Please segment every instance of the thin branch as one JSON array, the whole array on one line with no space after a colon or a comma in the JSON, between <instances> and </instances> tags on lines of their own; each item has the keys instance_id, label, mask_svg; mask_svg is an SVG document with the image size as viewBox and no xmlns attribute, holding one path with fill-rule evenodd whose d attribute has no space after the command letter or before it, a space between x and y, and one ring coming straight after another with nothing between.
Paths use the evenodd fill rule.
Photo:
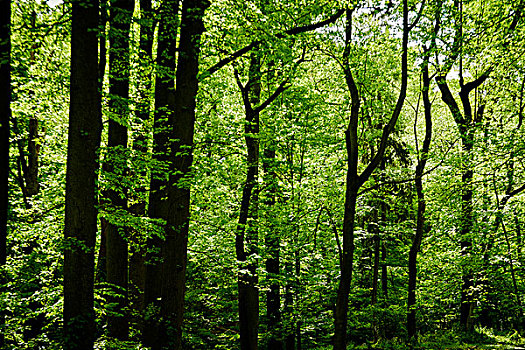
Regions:
<instances>
[{"instance_id":1,"label":"thin branch","mask_svg":"<svg viewBox=\"0 0 525 350\"><path fill-rule=\"evenodd\" d=\"M254 40L249 44L233 53L229 56L221 60L200 74L200 81L210 76L217 71L231 62L247 53L260 44L262 40ZM317 23L313 23L308 25L299 26L288 30L282 33L275 34L275 37L280 38L285 38L285 37L299 34L318 29L325 26L333 23L342 16L345 10L341 9L336 12L335 14L324 20Z\"/></svg>"}]
</instances>

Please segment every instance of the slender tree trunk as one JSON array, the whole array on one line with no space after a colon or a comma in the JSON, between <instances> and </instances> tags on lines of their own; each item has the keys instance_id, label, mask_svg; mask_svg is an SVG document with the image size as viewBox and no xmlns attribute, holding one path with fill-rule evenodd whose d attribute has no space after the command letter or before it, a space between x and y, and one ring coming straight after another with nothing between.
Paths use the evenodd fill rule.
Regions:
<instances>
[{"instance_id":1,"label":"slender tree trunk","mask_svg":"<svg viewBox=\"0 0 525 350\"><path fill-rule=\"evenodd\" d=\"M102 92L104 88L104 81L106 70L107 59L106 34L106 27L108 19L107 0L99 0L100 4L99 15L99 30L98 41L99 49L98 72L98 87L100 92ZM107 274L106 263L107 259L106 252L106 234L107 222L102 216L100 219L100 244L97 259L95 277L95 283L107 282ZM101 113L100 117L102 121L102 107L99 113Z\"/></svg>"},{"instance_id":2,"label":"slender tree trunk","mask_svg":"<svg viewBox=\"0 0 525 350\"><path fill-rule=\"evenodd\" d=\"M465 168L462 175L461 215L460 222L460 230L461 240L460 244L463 261L462 265L463 269L462 274L461 300L460 315L460 324L464 330L469 331L473 330L472 323L472 314L475 303L473 294L473 282L474 278L472 268L469 261L472 249L472 240L471 235L474 223L473 214L473 193L472 186L473 172L469 165L464 164ZM469 132L466 139L463 144L464 160L471 157L473 137L473 133Z\"/></svg>"},{"instance_id":3,"label":"slender tree trunk","mask_svg":"<svg viewBox=\"0 0 525 350\"><path fill-rule=\"evenodd\" d=\"M135 175L140 177L145 182L147 178L147 166L142 166L144 160L148 158L148 136L147 123L150 119L151 103L152 69L153 41L154 21L151 0L140 0L140 31L139 54L140 63L137 81L139 95L136 104L136 120L140 125L139 131L133 137L133 149L136 156ZM141 233L133 231L130 236L134 248L130 254L129 267L129 280L130 306L134 315L132 322L141 334L144 329L143 317L138 316L143 314L145 307L144 293L146 282L146 250ZM147 191L146 185L135 189L138 194L133 212L137 216L144 216L146 208L145 196Z\"/></svg>"},{"instance_id":4,"label":"slender tree trunk","mask_svg":"<svg viewBox=\"0 0 525 350\"><path fill-rule=\"evenodd\" d=\"M101 217L100 220L100 245L97 259L95 277L95 284L106 282L107 280L107 229L108 223L105 218Z\"/></svg>"},{"instance_id":5,"label":"slender tree trunk","mask_svg":"<svg viewBox=\"0 0 525 350\"><path fill-rule=\"evenodd\" d=\"M426 56L423 65L423 87L422 91L425 119L425 136L421 152L421 156L416 167L415 182L417 197L417 208L416 231L412 240L412 244L409 253L409 272L407 309L407 324L408 338L417 340L416 307L417 266L417 256L423 239L425 227L425 214L426 204L424 196L422 180L430 146L432 134L431 104L429 96L430 80L428 70L428 56ZM427 53L431 50L425 52L425 56Z\"/></svg>"},{"instance_id":6,"label":"slender tree trunk","mask_svg":"<svg viewBox=\"0 0 525 350\"><path fill-rule=\"evenodd\" d=\"M169 177L168 192L168 200L169 213L167 221L165 242L162 246L162 253L163 263L162 267L161 314L163 319L166 336L164 346L170 349L178 350L182 349L182 328L184 308L184 299L186 275L188 234L190 217L190 187L192 175L193 146L196 100L198 89L199 57L200 53L200 40L205 28L203 22L204 12L210 4L207 0L184 0L182 10L179 55L176 79L177 88L173 97L173 103L168 96L168 104L174 107L174 114L169 117L172 143L170 154L170 162L174 168Z\"/></svg>"},{"instance_id":7,"label":"slender tree trunk","mask_svg":"<svg viewBox=\"0 0 525 350\"><path fill-rule=\"evenodd\" d=\"M148 158L148 133L147 124L150 118L152 96L150 92L152 84L152 57L154 21L151 0L140 0L140 26L139 57L140 62L137 83L138 97L136 102L136 121L141 125L138 131L133 137L133 148L136 159L135 165L131 176L138 176L145 184L147 177L147 168L144 164L144 160ZM146 251L142 233L133 229L130 233L131 246L135 248L131 252L129 260L129 298L133 316L131 320L140 335L144 328L142 316L145 307L144 292L146 281ZM139 185L134 191L139 194L133 200L137 203L130 208L133 214L139 217L144 216L146 208L146 199L147 187Z\"/></svg>"},{"instance_id":8,"label":"slender tree trunk","mask_svg":"<svg viewBox=\"0 0 525 350\"><path fill-rule=\"evenodd\" d=\"M6 249L7 235L7 226L9 209L8 190L9 170L10 166L9 155L9 147L10 127L11 111L10 107L11 97L11 42L10 38L11 4L11 0L0 0L0 269L2 269L6 263L7 253ZM0 329L5 325L5 311L0 309ZM4 335L0 333L0 348L4 348ZM5 285L4 274L0 274L0 285Z\"/></svg>"},{"instance_id":9,"label":"slender tree trunk","mask_svg":"<svg viewBox=\"0 0 525 350\"><path fill-rule=\"evenodd\" d=\"M64 286L64 349L78 350L93 349L95 332L93 303L94 273L94 252L97 227L97 211L96 206L98 158L102 125L100 116L101 102L98 84L98 0L74 0L72 6L71 63L70 102L66 186L65 219Z\"/></svg>"},{"instance_id":10,"label":"slender tree trunk","mask_svg":"<svg viewBox=\"0 0 525 350\"><path fill-rule=\"evenodd\" d=\"M354 231L356 207L357 195L357 190L353 190L348 184L352 184L347 173L347 190L346 194L343 227L343 251L341 269L341 276L337 293L336 307L334 316L335 320L334 350L342 350L346 349L346 337L348 306L348 300L352 275L352 266L354 251Z\"/></svg>"},{"instance_id":11,"label":"slender tree trunk","mask_svg":"<svg viewBox=\"0 0 525 350\"><path fill-rule=\"evenodd\" d=\"M109 106L110 114L108 132L108 149L105 170L115 178L124 180L127 175L127 153L128 133L127 125L129 118L129 111L128 102L129 98L130 52L129 38L131 21L134 7L134 0L114 0L110 8L109 47ZM128 280L128 247L125 235L125 228L116 224L109 217L106 235L107 257L107 281L112 289L108 302L113 307L108 313L108 336L127 341L129 331L128 320L129 316L126 311L128 304L127 296ZM127 203L125 198L126 188L115 188L105 192L110 210L108 210L110 216L126 215Z\"/></svg>"},{"instance_id":12,"label":"slender tree trunk","mask_svg":"<svg viewBox=\"0 0 525 350\"><path fill-rule=\"evenodd\" d=\"M98 68L99 86L99 90L102 91L103 89L105 73L106 73L107 57L107 45L106 28L108 20L108 0L99 0L100 4L99 25L99 55Z\"/></svg>"},{"instance_id":13,"label":"slender tree trunk","mask_svg":"<svg viewBox=\"0 0 525 350\"><path fill-rule=\"evenodd\" d=\"M270 336L268 343L268 349L279 350L283 349L281 326L280 297L280 238L275 224L274 226L272 213L275 205L275 195L277 183L275 171L276 153L271 144L264 152L263 167L265 174L267 191L265 203L267 207L268 217L268 230L265 241L268 257L266 261L266 269L270 283L269 289L266 294L267 307L268 329Z\"/></svg>"},{"instance_id":14,"label":"slender tree trunk","mask_svg":"<svg viewBox=\"0 0 525 350\"><path fill-rule=\"evenodd\" d=\"M38 194L40 188L38 179L39 163L39 158L40 146L38 140L39 135L38 130L39 125L38 120L35 116L29 119L28 132L28 164L26 177L26 190L28 196L32 196Z\"/></svg>"},{"instance_id":15,"label":"slender tree trunk","mask_svg":"<svg viewBox=\"0 0 525 350\"><path fill-rule=\"evenodd\" d=\"M284 303L284 314L286 318L285 326L283 330L283 334L285 334L285 350L295 350L295 335L293 324L294 318L293 316L295 311L294 308L294 289L295 273L294 264L291 255L290 258L285 260L285 274L287 281L285 288Z\"/></svg>"},{"instance_id":16,"label":"slender tree trunk","mask_svg":"<svg viewBox=\"0 0 525 350\"><path fill-rule=\"evenodd\" d=\"M372 314L372 328L374 335L375 340L379 339L380 334L377 319L377 313L375 305L377 304L378 298L379 272L381 240L379 234L379 227L377 211L375 207L372 211L372 222L369 223L369 230L373 235L373 269L371 298Z\"/></svg>"},{"instance_id":17,"label":"slender tree trunk","mask_svg":"<svg viewBox=\"0 0 525 350\"><path fill-rule=\"evenodd\" d=\"M472 246L471 234L474 226L473 209L473 190L472 186L473 172L473 167L470 161L474 144L475 124L480 122L482 118L482 110L474 118L469 98L469 94L483 83L489 77L490 69L476 79L466 84L460 78L460 85L461 87L459 95L463 106L463 111L461 111L457 102L450 90L446 81L446 72L436 78L436 82L441 92L441 97L451 112L458 128L461 137L462 147L462 158L463 164L461 165L462 177L461 208L461 217L459 221L460 241L462 260L462 280L461 295L460 318L460 326L466 331L472 331L473 327L471 317L475 303L473 294L473 272L472 267L469 262Z\"/></svg>"},{"instance_id":18,"label":"slender tree trunk","mask_svg":"<svg viewBox=\"0 0 525 350\"><path fill-rule=\"evenodd\" d=\"M387 252L385 242L383 242L381 246L381 262L382 260L381 269L381 283L383 296L385 300L388 300L388 270L386 260ZM382 221L385 222L385 220Z\"/></svg>"},{"instance_id":19,"label":"slender tree trunk","mask_svg":"<svg viewBox=\"0 0 525 350\"><path fill-rule=\"evenodd\" d=\"M256 255L258 254L258 188L257 184L259 171L259 111L253 109L260 101L261 86L260 77L261 66L259 52L255 51L251 54L248 85L242 90L245 109L245 137L247 149L247 170L245 184L243 190L236 239L236 253L237 259L240 263L238 275L239 311L240 336L241 350L256 350L258 346L259 298Z\"/></svg>"},{"instance_id":20,"label":"slender tree trunk","mask_svg":"<svg viewBox=\"0 0 525 350\"><path fill-rule=\"evenodd\" d=\"M148 214L149 218L161 220L157 225L157 232L151 232L147 240L148 251L146 255L146 277L144 295L144 301L146 308L146 317L144 323L143 341L146 346L151 346L155 349L160 348L162 340L159 334L159 321L161 290L162 283L161 276L162 259L161 254L162 237L165 233L165 224L168 218L169 210L166 198L166 188L168 184L169 162L169 125L168 120L174 112L175 76L176 64L175 56L176 52L177 34L179 7L179 0L163 0L160 5L160 14L158 35L156 81L155 86L155 105L153 135L153 166L151 173Z\"/></svg>"},{"instance_id":21,"label":"slender tree trunk","mask_svg":"<svg viewBox=\"0 0 525 350\"><path fill-rule=\"evenodd\" d=\"M372 173L382 161L387 145L387 140L394 129L401 111L406 95L408 76L408 34L410 30L408 23L408 7L407 0L403 0L403 24L401 70L401 86L399 95L391 117L388 123L384 128L378 150L362 173L358 176L358 156L359 152L358 141L358 125L360 109L360 94L352 73L350 62L352 19L352 10L346 9L345 46L343 54L344 74L351 98L351 106L350 119L347 130L345 131L347 155L346 189L343 225L343 237L341 265L341 274L338 287L334 318L334 335L333 346L334 350L346 350L346 337L348 318L348 299L352 280L354 247L354 234L356 207L359 188L366 182Z\"/></svg>"},{"instance_id":22,"label":"slender tree trunk","mask_svg":"<svg viewBox=\"0 0 525 350\"><path fill-rule=\"evenodd\" d=\"M19 149L19 155L23 172L23 180L21 176L21 182L26 182L22 189L23 192L26 197L31 197L38 194L39 190L38 173L39 168L38 163L40 149L40 145L38 141L38 119L36 115L32 115L28 121L27 132L27 151L25 148L24 138L20 139L18 143ZM33 10L30 15L30 31L32 39L36 39L36 26L37 14L35 10ZM35 64L36 58L36 52L38 45L35 41L29 48L30 53L29 64L29 68ZM31 95L35 94L32 89L27 92Z\"/></svg>"}]
</instances>

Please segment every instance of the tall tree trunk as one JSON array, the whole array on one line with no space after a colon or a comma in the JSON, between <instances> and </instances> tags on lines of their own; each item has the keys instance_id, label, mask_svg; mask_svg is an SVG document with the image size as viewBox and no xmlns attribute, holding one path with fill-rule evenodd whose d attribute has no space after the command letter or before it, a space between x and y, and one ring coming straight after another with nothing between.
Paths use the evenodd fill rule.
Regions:
<instances>
[{"instance_id":1,"label":"tall tree trunk","mask_svg":"<svg viewBox=\"0 0 525 350\"><path fill-rule=\"evenodd\" d=\"M265 173L266 193L265 203L268 216L268 231L265 238L265 243L268 257L266 260L266 269L270 282L269 289L266 294L268 326L268 331L270 335L268 342L268 349L277 350L282 350L283 348L281 329L280 294L280 239L278 230L273 221L273 210L275 206L275 195L277 183L275 170L276 154L273 143L264 150L263 169Z\"/></svg>"},{"instance_id":2,"label":"tall tree trunk","mask_svg":"<svg viewBox=\"0 0 525 350\"><path fill-rule=\"evenodd\" d=\"M242 195L236 239L236 256L240 264L238 275L238 299L241 350L256 350L258 346L259 297L256 254L258 254L258 195L259 153L259 111L252 107L260 103L261 85L261 73L260 52L257 50L251 53L248 82L247 86L243 88L239 80L245 108L245 138L247 149L247 169L245 182Z\"/></svg>"},{"instance_id":3,"label":"tall tree trunk","mask_svg":"<svg viewBox=\"0 0 525 350\"><path fill-rule=\"evenodd\" d=\"M25 185L25 195L31 197L38 194L39 190L38 173L39 168L38 163L40 148L40 144L38 141L38 129L39 125L37 116L32 115L28 121L27 152L25 151L24 147L19 147ZM33 39L36 39L36 28L37 14L35 10L32 10L30 17L30 31ZM33 66L36 61L36 51L39 45L35 42L29 48L30 52L29 67ZM35 94L32 89L27 92L31 95ZM20 146L23 142L21 140L19 144Z\"/></svg>"},{"instance_id":4,"label":"tall tree trunk","mask_svg":"<svg viewBox=\"0 0 525 350\"><path fill-rule=\"evenodd\" d=\"M294 264L291 255L290 258L285 260L285 273L287 280L285 288L284 303L284 312L286 319L285 323L286 327L282 330L285 335L285 350L295 350L295 338L296 334L294 330L294 323L293 325L294 318L293 316L295 311L294 308L294 289L295 273Z\"/></svg>"},{"instance_id":5,"label":"tall tree trunk","mask_svg":"<svg viewBox=\"0 0 525 350\"><path fill-rule=\"evenodd\" d=\"M144 300L147 316L144 322L143 340L145 345L158 349L161 345L161 340L159 334L159 317L162 280L161 279L161 246L169 211L166 195L166 188L168 184L169 160L169 127L168 119L174 112L175 77L176 63L175 57L176 51L179 5L179 0L163 0L160 5L160 14L158 35L156 79L155 86L155 105L153 135L153 167L151 171L148 216L153 219L159 219L156 232L151 232L147 240L146 269Z\"/></svg>"},{"instance_id":6,"label":"tall tree trunk","mask_svg":"<svg viewBox=\"0 0 525 350\"><path fill-rule=\"evenodd\" d=\"M7 229L9 202L8 197L8 180L10 163L9 158L9 147L10 127L11 111L10 107L11 97L11 42L10 38L11 4L11 0L0 0L0 153L0 255L0 269L2 269L6 263L7 253L6 249L7 235ZM5 314L4 310L0 310L0 329L5 323ZM0 348L4 348L4 335L0 333ZM1 274L0 281L0 285L5 285L4 274Z\"/></svg>"},{"instance_id":7,"label":"tall tree trunk","mask_svg":"<svg viewBox=\"0 0 525 350\"><path fill-rule=\"evenodd\" d=\"M461 208L461 217L459 221L460 241L462 260L462 280L461 295L460 318L460 325L465 331L469 331L473 330L471 318L475 303L473 294L473 272L469 262L472 246L472 230L474 226L473 209L473 190L472 186L473 172L473 168L470 161L474 144L475 124L481 121L482 113L477 114L474 119L469 98L469 94L483 83L488 77L490 70L488 70L475 80L466 84L460 78L460 84L461 88L459 94L463 107L463 111L461 111L457 102L450 90L446 81L446 74L449 72L444 72L435 79L441 92L441 97L451 112L458 128L461 137L462 147L462 163L461 167L462 175Z\"/></svg>"},{"instance_id":8,"label":"tall tree trunk","mask_svg":"<svg viewBox=\"0 0 525 350\"><path fill-rule=\"evenodd\" d=\"M407 0L403 0L403 23L401 69L401 85L399 95L392 115L388 123L384 128L378 150L361 174L358 174L358 156L359 152L358 139L358 125L360 109L360 94L352 73L350 61L352 19L352 10L346 9L345 46L343 54L344 74L351 98L351 105L350 120L345 135L346 139L347 161L346 188L343 224L343 245L341 263L341 274L337 291L337 296L334 317L334 335L333 346L334 350L346 350L346 337L348 318L348 299L352 280L354 247L354 234L356 207L359 188L366 182L372 173L382 161L387 145L387 140L394 129L401 111L406 95L408 76L408 35L410 30L408 23L408 7Z\"/></svg>"},{"instance_id":9,"label":"tall tree trunk","mask_svg":"<svg viewBox=\"0 0 525 350\"><path fill-rule=\"evenodd\" d=\"M110 112L108 132L108 150L105 169L115 179L124 179L127 175L127 155L129 109L128 105L129 95L130 53L129 39L131 20L134 8L134 0L114 0L110 8L109 47L109 108ZM108 313L108 336L127 341L129 332L128 317L126 310L128 303L127 297L128 279L128 247L124 227L115 224L114 219L108 218L108 223L106 235L107 257L107 281L112 289L108 302L113 307ZM109 204L108 216L126 215L127 203L125 196L126 188L115 188L104 192Z\"/></svg>"},{"instance_id":10,"label":"tall tree trunk","mask_svg":"<svg viewBox=\"0 0 525 350\"><path fill-rule=\"evenodd\" d=\"M65 219L64 284L64 348L75 350L93 349L95 332L93 303L94 267L94 252L97 228L97 211L96 206L98 158L102 125L100 115L101 103L100 92L98 88L98 0L73 0L72 6L71 59L70 100L66 186Z\"/></svg>"},{"instance_id":11,"label":"tall tree trunk","mask_svg":"<svg viewBox=\"0 0 525 350\"><path fill-rule=\"evenodd\" d=\"M423 65L423 86L422 91L425 119L425 136L420 158L418 156L418 163L416 167L415 179L415 183L417 195L417 208L416 231L413 237L411 247L409 253L409 263L408 267L409 271L407 310L407 324L408 338L417 340L416 307L417 266L417 256L423 239L425 227L425 211L426 205L423 190L422 179L428 156L432 134L431 104L429 96L430 84L430 80L428 70L428 53L431 50L426 50Z\"/></svg>"},{"instance_id":12,"label":"tall tree trunk","mask_svg":"<svg viewBox=\"0 0 525 350\"><path fill-rule=\"evenodd\" d=\"M381 267L381 283L383 296L385 300L388 300L388 270L386 261L387 251L385 242L384 241L381 245L381 262L382 260ZM383 222L385 222L384 219Z\"/></svg>"},{"instance_id":13,"label":"tall tree trunk","mask_svg":"<svg viewBox=\"0 0 525 350\"><path fill-rule=\"evenodd\" d=\"M374 340L379 339L380 334L377 319L377 313L375 305L377 304L378 298L378 289L380 254L381 240L379 234L379 225L378 221L377 208L374 207L372 210L372 216L371 221L368 225L369 229L369 233L373 235L372 239L373 243L373 253L372 286L371 296L372 316L372 330L374 334Z\"/></svg>"},{"instance_id":14,"label":"tall tree trunk","mask_svg":"<svg viewBox=\"0 0 525 350\"><path fill-rule=\"evenodd\" d=\"M154 21L151 0L140 0L140 24L139 57L140 63L137 83L138 97L136 103L136 121L141 125L138 131L133 137L133 148L136 159L136 164L132 174L139 177L138 183L147 179L147 167L142 164L148 156L148 133L147 124L150 118L151 105L152 67ZM142 315L145 307L144 292L146 281L146 250L143 240L143 236L140 232L132 231L130 235L131 244L134 248L131 252L129 260L129 289L130 307L134 316L131 321L139 331L139 335L143 330L143 319L138 315ZM131 208L134 215L142 217L145 213L146 207L146 185L134 189L139 195L133 200L137 203Z\"/></svg>"},{"instance_id":15,"label":"tall tree trunk","mask_svg":"<svg viewBox=\"0 0 525 350\"><path fill-rule=\"evenodd\" d=\"M169 213L167 221L165 242L162 246L162 254L163 262L162 269L161 314L164 324L163 330L166 334L164 346L170 349L178 350L182 349L182 330L187 259L187 249L190 212L190 189L192 170L196 99L198 91L198 83L200 44L201 36L205 29L203 21L204 13L210 3L206 0L184 0L182 10L179 55L176 79L176 90L172 100L168 96L168 104L174 107L174 113L169 117L170 127L170 136L173 141L170 152L170 159L173 169L170 173L168 188L168 203Z\"/></svg>"},{"instance_id":16,"label":"tall tree trunk","mask_svg":"<svg viewBox=\"0 0 525 350\"><path fill-rule=\"evenodd\" d=\"M38 139L39 135L38 130L39 125L37 117L31 117L29 121L28 128L28 161L27 174L25 174L27 195L32 196L38 194L40 188L38 179L39 163L39 159L40 145Z\"/></svg>"},{"instance_id":17,"label":"tall tree trunk","mask_svg":"<svg viewBox=\"0 0 525 350\"><path fill-rule=\"evenodd\" d=\"M108 18L108 9L107 0L99 0L100 4L99 15L99 30L98 41L99 49L98 72L98 77L99 91L103 92L104 86L104 81L106 70L107 60L106 33L106 29ZM106 264L107 259L106 252L106 234L107 222L102 216L100 219L100 244L97 259L95 277L95 283L106 282L107 273ZM101 115L100 117L102 121L102 107L100 111Z\"/></svg>"}]
</instances>

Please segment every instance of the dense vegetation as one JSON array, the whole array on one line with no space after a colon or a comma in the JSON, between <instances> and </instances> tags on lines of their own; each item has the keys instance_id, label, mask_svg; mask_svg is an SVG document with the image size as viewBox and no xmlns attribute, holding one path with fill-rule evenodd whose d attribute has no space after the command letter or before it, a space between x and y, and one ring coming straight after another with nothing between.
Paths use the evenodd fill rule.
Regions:
<instances>
[{"instance_id":1,"label":"dense vegetation","mask_svg":"<svg viewBox=\"0 0 525 350\"><path fill-rule=\"evenodd\" d=\"M268 0L0 0L0 348L5 349L253 349L443 348L490 344L522 345L525 328L525 126L525 3L521 0L402 0L398 1Z\"/></svg>"}]
</instances>

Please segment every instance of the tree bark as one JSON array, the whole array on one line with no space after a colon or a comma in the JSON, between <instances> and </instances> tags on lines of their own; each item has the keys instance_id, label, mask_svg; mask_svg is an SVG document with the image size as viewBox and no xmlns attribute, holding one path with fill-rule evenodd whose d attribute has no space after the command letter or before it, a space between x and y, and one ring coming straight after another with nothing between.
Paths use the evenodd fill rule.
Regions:
<instances>
[{"instance_id":1,"label":"tree bark","mask_svg":"<svg viewBox=\"0 0 525 350\"><path fill-rule=\"evenodd\" d=\"M246 178L243 190L236 237L236 257L239 262L238 283L238 299L241 350L256 350L258 345L259 301L258 278L256 269L257 262L255 257L258 253L258 196L259 152L259 110L252 107L260 103L261 85L261 71L260 52L257 50L251 53L248 82L244 88L239 80L245 108L245 138L247 149L247 167Z\"/></svg>"},{"instance_id":2,"label":"tree bark","mask_svg":"<svg viewBox=\"0 0 525 350\"><path fill-rule=\"evenodd\" d=\"M95 334L93 300L95 238L97 230L97 189L98 151L100 143L102 125L100 116L101 102L98 86L98 0L74 0L72 4L71 61L69 124L66 181L65 222L64 283L64 349L80 350L93 348Z\"/></svg>"},{"instance_id":3,"label":"tree bark","mask_svg":"<svg viewBox=\"0 0 525 350\"><path fill-rule=\"evenodd\" d=\"M269 289L266 294L268 326L268 331L270 335L268 342L268 349L277 350L282 350L283 348L281 329L280 294L280 238L276 225L273 224L273 217L272 213L275 205L275 195L277 183L275 170L276 154L272 144L264 150L263 169L265 173L266 191L265 205L268 215L268 231L265 238L265 243L268 257L266 260L266 269L270 282Z\"/></svg>"},{"instance_id":4,"label":"tree bark","mask_svg":"<svg viewBox=\"0 0 525 350\"><path fill-rule=\"evenodd\" d=\"M29 119L28 130L28 161L27 174L25 174L26 186L26 192L28 196L32 196L38 194L39 190L38 172L39 170L39 158L40 146L38 140L39 135L38 130L39 125L38 120L35 116Z\"/></svg>"},{"instance_id":5,"label":"tree bark","mask_svg":"<svg viewBox=\"0 0 525 350\"><path fill-rule=\"evenodd\" d=\"M417 195L417 209L416 230L412 240L412 244L409 253L409 263L408 267L409 271L407 310L407 324L408 338L417 340L416 307L417 266L417 257L425 231L425 214L426 204L424 196L422 179L428 156L432 134L431 104L429 96L430 80L428 70L428 51L424 52L426 56L423 63L423 87L422 92L425 120L425 136L420 158L418 156L418 163L416 167L415 179L415 183Z\"/></svg>"},{"instance_id":6,"label":"tree bark","mask_svg":"<svg viewBox=\"0 0 525 350\"><path fill-rule=\"evenodd\" d=\"M198 91L198 82L200 43L200 38L205 29L203 19L205 10L211 4L206 0L184 0L182 10L179 55L176 77L176 90L174 96L168 96L168 104L175 112L169 116L171 145L170 159L173 169L169 176L168 191L168 201L169 214L167 220L165 241L161 248L163 261L162 268L161 311L162 320L163 347L176 350L182 349L182 327L184 308L184 298L186 275L188 234L190 215L190 187L192 174L193 148L193 138L194 134L196 99Z\"/></svg>"},{"instance_id":7,"label":"tree bark","mask_svg":"<svg viewBox=\"0 0 525 350\"><path fill-rule=\"evenodd\" d=\"M466 84L460 83L461 87L459 95L463 106L463 111L461 111L457 102L450 90L446 81L446 72L435 78L441 93L442 99L452 113L460 134L462 147L462 162L461 166L462 178L461 203L461 217L459 221L460 243L461 253L463 260L462 271L461 303L460 308L460 326L466 331L472 331L473 327L471 319L472 314L475 303L473 294L473 271L468 261L472 250L472 240L471 236L474 225L473 210L473 190L472 186L473 172L473 168L470 162L472 152L474 144L475 123L478 122L473 117L469 96L470 92L480 86L488 77L490 70L489 70L473 81Z\"/></svg>"},{"instance_id":8,"label":"tree bark","mask_svg":"<svg viewBox=\"0 0 525 350\"><path fill-rule=\"evenodd\" d=\"M399 95L393 112L388 124L384 127L378 150L361 174L358 174L358 156L359 152L358 139L358 125L360 109L360 95L350 67L351 34L352 26L352 10L346 9L345 46L343 54L344 75L351 97L351 112L348 127L345 132L347 156L346 190L343 223L343 246L341 262L341 275L338 286L336 304L334 314L334 335L333 346L334 350L346 350L346 335L348 319L348 300L352 279L354 247L354 234L356 207L359 187L367 180L383 159L387 144L387 140L394 129L401 111L406 95L408 76L408 34L410 30L408 23L408 7L407 0L403 0L403 24L401 70L401 85Z\"/></svg>"},{"instance_id":9,"label":"tree bark","mask_svg":"<svg viewBox=\"0 0 525 350\"><path fill-rule=\"evenodd\" d=\"M10 130L11 110L10 106L11 98L11 42L10 38L11 18L11 0L0 0L0 153L0 255L0 269L2 269L6 263L7 253L6 249L9 202L8 190L10 161L9 154L9 144ZM0 309L0 329L5 324L5 311ZM0 274L0 286L6 283L4 274ZM4 348L4 336L0 333L0 348Z\"/></svg>"},{"instance_id":10,"label":"tree bark","mask_svg":"<svg viewBox=\"0 0 525 350\"><path fill-rule=\"evenodd\" d=\"M147 175L147 168L144 164L144 160L148 158L148 132L147 124L150 118L152 96L150 92L152 84L152 57L154 21L151 0L140 0L140 23L139 57L140 63L137 83L138 97L136 101L136 120L140 125L138 132L133 135L133 149L136 161L131 175L140 177L139 183L146 183ZM138 330L138 336L144 331L143 313L145 308L144 292L146 281L146 248L144 242L144 235L138 230L131 229L129 237L132 248L129 259L129 298L133 316L131 320L132 325ZM141 217L145 216L147 186L140 185L134 189L138 195L132 200L136 203L129 209L134 216Z\"/></svg>"},{"instance_id":11,"label":"tree bark","mask_svg":"<svg viewBox=\"0 0 525 350\"><path fill-rule=\"evenodd\" d=\"M158 35L156 76L155 89L155 105L153 135L153 148L148 211L148 216L153 219L158 219L156 232L151 232L147 238L146 270L144 300L146 311L143 336L144 345L158 349L162 345L159 333L160 327L159 323L161 290L162 286L161 275L162 258L161 253L162 238L165 234L165 223L167 222L169 210L166 198L166 188L168 184L169 160L169 126L168 119L174 112L173 102L175 91L176 49L179 7L179 0L163 0L160 5L160 14Z\"/></svg>"},{"instance_id":12,"label":"tree bark","mask_svg":"<svg viewBox=\"0 0 525 350\"><path fill-rule=\"evenodd\" d=\"M106 167L106 172L110 173L112 178L124 180L127 175L127 155L128 132L127 125L129 117L129 101L130 51L129 37L131 21L134 7L134 0L114 0L110 6L109 47L109 108L110 112L108 132L108 149ZM107 270L107 280L112 290L107 302L112 306L108 313L108 336L127 341L129 330L127 309L128 305L127 293L128 285L128 247L124 227L117 224L109 218L106 232L107 258L106 264ZM125 198L126 188L119 187L105 191L110 216L121 215L127 208L127 202ZM116 180L120 183L125 182Z\"/></svg>"}]
</instances>

